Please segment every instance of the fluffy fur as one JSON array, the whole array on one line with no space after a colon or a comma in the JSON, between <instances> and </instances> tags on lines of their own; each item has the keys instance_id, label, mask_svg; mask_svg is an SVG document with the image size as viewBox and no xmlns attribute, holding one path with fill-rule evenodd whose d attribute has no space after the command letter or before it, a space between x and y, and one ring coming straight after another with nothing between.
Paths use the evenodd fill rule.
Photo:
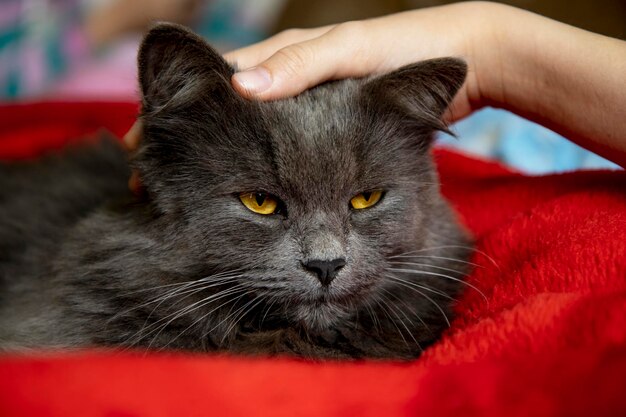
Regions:
<instances>
[{"instance_id":1,"label":"fluffy fur","mask_svg":"<svg viewBox=\"0 0 626 417\"><path fill-rule=\"evenodd\" d=\"M293 99L268 103L243 100L232 90L229 80L234 70L201 39L179 26L159 25L145 37L139 56L144 141L130 164L141 172L146 194L142 199L131 196L125 187L129 167L120 149L111 141L35 163L3 167L0 182L0 344L3 348L88 346L93 345L291 354L335 358L382 357L413 358L438 337L450 320L450 305L460 288L470 246L440 193L429 150L433 131L445 128L439 118L465 78L466 65L455 58L425 61L373 79L343 81L320 86ZM238 193L261 191L277 196L284 207L279 214L264 216L249 211L239 202ZM309 260L345 258L346 264L329 286L322 286L315 275L301 266ZM348 203L355 194L374 189L386 190L380 203L366 210L352 210Z\"/></svg>"}]
</instances>

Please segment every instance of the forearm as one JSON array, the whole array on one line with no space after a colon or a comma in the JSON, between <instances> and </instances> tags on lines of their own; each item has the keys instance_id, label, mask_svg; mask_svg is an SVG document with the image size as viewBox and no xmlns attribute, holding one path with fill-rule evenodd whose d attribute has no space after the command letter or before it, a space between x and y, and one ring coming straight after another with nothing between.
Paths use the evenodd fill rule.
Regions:
<instances>
[{"instance_id":1,"label":"forearm","mask_svg":"<svg viewBox=\"0 0 626 417\"><path fill-rule=\"evenodd\" d=\"M552 129L583 146L621 165L626 166L626 42L591 33L520 10L503 7L493 15L494 19L492 44L482 56L480 64L478 84L483 105L490 105L507 109Z\"/></svg>"},{"instance_id":2,"label":"forearm","mask_svg":"<svg viewBox=\"0 0 626 417\"><path fill-rule=\"evenodd\" d=\"M587 32L513 7L487 2L460 2L454 4L412 11L359 22L351 22L333 27L282 33L259 44L228 54L228 59L244 70L233 76L233 85L244 97L271 100L298 94L305 89L330 79L366 76L390 71L412 62L444 56L458 56L466 59L469 69L467 80L455 98L445 118L451 122L466 116L474 110L488 105L507 109L550 128L583 146L621 165L626 165L626 42Z\"/></svg>"}]
</instances>

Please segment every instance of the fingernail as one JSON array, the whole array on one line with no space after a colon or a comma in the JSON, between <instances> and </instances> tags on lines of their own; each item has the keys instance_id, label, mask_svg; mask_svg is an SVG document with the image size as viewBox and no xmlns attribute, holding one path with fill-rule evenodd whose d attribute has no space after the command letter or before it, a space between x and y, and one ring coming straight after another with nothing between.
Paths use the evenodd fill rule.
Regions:
<instances>
[{"instance_id":1,"label":"fingernail","mask_svg":"<svg viewBox=\"0 0 626 417\"><path fill-rule=\"evenodd\" d=\"M252 93L258 94L266 90L271 86L272 82L270 74L264 67L257 67L251 69L236 73L233 77L236 82L244 89Z\"/></svg>"}]
</instances>

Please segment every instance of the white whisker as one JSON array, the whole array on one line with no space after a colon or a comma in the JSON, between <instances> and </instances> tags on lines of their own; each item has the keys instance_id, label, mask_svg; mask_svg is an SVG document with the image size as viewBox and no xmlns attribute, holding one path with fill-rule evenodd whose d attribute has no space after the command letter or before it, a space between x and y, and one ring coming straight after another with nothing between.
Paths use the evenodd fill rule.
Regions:
<instances>
[{"instance_id":1,"label":"white whisker","mask_svg":"<svg viewBox=\"0 0 626 417\"><path fill-rule=\"evenodd\" d=\"M223 291L194 303L186 307L172 318L166 323L160 327L160 329L154 337L148 347L149 349L152 344L158 337L161 333L168 326L177 319L210 303L217 300L245 290L242 286L238 286Z\"/></svg>"},{"instance_id":2,"label":"white whisker","mask_svg":"<svg viewBox=\"0 0 626 417\"><path fill-rule=\"evenodd\" d=\"M451 324L447 316L444 311L439 305L439 304L435 302L432 298L415 288L413 288L413 289L433 304L440 311L444 318L449 328Z\"/></svg>"},{"instance_id":3,"label":"white whisker","mask_svg":"<svg viewBox=\"0 0 626 417\"><path fill-rule=\"evenodd\" d=\"M397 325L395 321L391 316L389 313L390 309L391 309L389 305L384 299L380 299L379 301L380 301L386 306L389 311L388 311L383 308L382 309L382 311L386 314L390 321L394 326L397 330L402 339L407 347L409 347L409 345L407 341L399 327ZM382 307L382 306L380 304L378 305ZM398 318L399 320L399 315Z\"/></svg>"},{"instance_id":4,"label":"white whisker","mask_svg":"<svg viewBox=\"0 0 626 417\"><path fill-rule=\"evenodd\" d=\"M420 350L422 352L424 351L423 350L421 346L417 341L412 333L401 318L396 314L401 323L406 330L409 335L413 340ZM392 302L392 307L393 307L398 311L406 318L409 323L411 323L410 319L403 310L397 307ZM395 299L399 300L398 297L397 297L387 290L383 288L382 288L387 294L392 295ZM391 302L391 300L387 299L387 300Z\"/></svg>"},{"instance_id":5,"label":"white whisker","mask_svg":"<svg viewBox=\"0 0 626 417\"><path fill-rule=\"evenodd\" d=\"M441 245L439 246L435 246L421 249L412 251L405 252L397 255L390 256L389 258L400 256L408 255L410 254L421 253L433 250L451 248L455 248L466 249L472 252L480 254L489 260L496 268L500 269L499 265L495 261L494 259L483 251L469 246L461 245Z\"/></svg>"},{"instance_id":6,"label":"white whisker","mask_svg":"<svg viewBox=\"0 0 626 417\"><path fill-rule=\"evenodd\" d=\"M162 348L163 350L171 344L188 330L197 324L204 320L210 315L221 308L237 300L242 299L240 298L247 294L245 292L238 297L234 299L228 300L224 302L207 313L206 313L201 316L188 326L179 333ZM201 307L211 303L216 300L211 300L211 301L202 305ZM204 339L207 333L202 334L202 339ZM233 293L228 294L233 296ZM238 292L234 292L235 294Z\"/></svg>"},{"instance_id":7,"label":"white whisker","mask_svg":"<svg viewBox=\"0 0 626 417\"><path fill-rule=\"evenodd\" d=\"M185 296L177 300L177 304L178 303L200 292L217 286L221 286L227 283L238 280L242 275L237 275L237 276L225 278L222 278L216 282L212 279L205 284L199 287L187 289L178 293L179 294L174 294L163 299L155 306L146 319L144 323L147 323L151 317L161 304L174 296Z\"/></svg>"},{"instance_id":8,"label":"white whisker","mask_svg":"<svg viewBox=\"0 0 626 417\"><path fill-rule=\"evenodd\" d=\"M262 326L267 316L267 315L278 299L278 297L276 296L270 296L270 298L266 301L270 301L271 299L271 303L269 304L268 305L264 315L263 316L260 322L259 327L262 328Z\"/></svg>"},{"instance_id":9,"label":"white whisker","mask_svg":"<svg viewBox=\"0 0 626 417\"><path fill-rule=\"evenodd\" d=\"M232 319L232 324L228 327L225 333L220 342L220 344L223 344L225 339L243 317L251 311L264 300L263 297L257 296L250 301L238 310L237 311L243 310L241 314L235 316L233 320ZM256 303L252 304L249 308L245 308L251 303L257 299ZM237 312L234 313L237 314Z\"/></svg>"},{"instance_id":10,"label":"white whisker","mask_svg":"<svg viewBox=\"0 0 626 417\"><path fill-rule=\"evenodd\" d=\"M435 289L430 287L415 283L411 281L405 280L394 275L389 275L385 274L385 276L395 281L411 286L429 291L435 294L439 295L452 301L458 302L459 301L444 292Z\"/></svg>"},{"instance_id":11,"label":"white whisker","mask_svg":"<svg viewBox=\"0 0 626 417\"><path fill-rule=\"evenodd\" d=\"M233 270L225 271L211 275L200 278L179 282L161 285L153 287L139 289L127 292L121 296L125 296L141 292L151 291L164 288L186 284L191 284L203 281L216 279L222 277L226 277L232 274L243 272L243 269Z\"/></svg>"},{"instance_id":12,"label":"white whisker","mask_svg":"<svg viewBox=\"0 0 626 417\"><path fill-rule=\"evenodd\" d=\"M224 284L236 280L243 275L229 276L219 276L220 274L216 275L202 278L190 281L186 281L182 283L170 284L152 288L163 288L177 286L179 286L161 295L146 302L122 311L116 314L107 320L107 325L113 321L131 312L142 308L154 303L159 303L152 311L146 320L146 322L149 318L160 305L164 301L173 297L183 295L190 292L201 291L208 288ZM207 285L201 288L197 288L195 287ZM132 292L126 294L132 294Z\"/></svg>"},{"instance_id":13,"label":"white whisker","mask_svg":"<svg viewBox=\"0 0 626 417\"><path fill-rule=\"evenodd\" d=\"M390 256L389 259L408 258L419 258L436 259L447 260L451 261L465 264L480 268L485 268L484 266L471 262L455 258L449 257L440 256L432 255L413 255L402 254L398 255Z\"/></svg>"},{"instance_id":14,"label":"white whisker","mask_svg":"<svg viewBox=\"0 0 626 417\"><path fill-rule=\"evenodd\" d=\"M238 314L236 313L242 309L240 308L233 313L231 313L234 306L231 306L231 308L227 314L228 315L217 324L203 334L203 338L205 337L216 329L222 324L230 318L232 314ZM250 302L260 298L257 296L243 306L245 307L250 304ZM240 299L244 294L241 296L237 298ZM224 339L221 339L223 340L219 343L222 343Z\"/></svg>"},{"instance_id":15,"label":"white whisker","mask_svg":"<svg viewBox=\"0 0 626 417\"><path fill-rule=\"evenodd\" d=\"M139 335L139 339L132 343L132 346L159 329L161 329L159 332L165 328L175 320L180 317L205 305L216 300L232 294L232 293L244 290L243 286L236 286L222 291L202 299L166 316L147 326L144 326L136 333L128 339L131 340ZM174 317L162 326L158 326L158 324L169 319L172 315ZM154 327L150 332L142 335L143 331L151 328Z\"/></svg>"},{"instance_id":16,"label":"white whisker","mask_svg":"<svg viewBox=\"0 0 626 417\"><path fill-rule=\"evenodd\" d=\"M482 291L475 286L461 279L449 276L444 274L427 271L415 270L400 268L388 268L389 271L407 273L421 275L426 275L442 277L454 281L464 284L478 292L485 300L488 304L488 299Z\"/></svg>"},{"instance_id":17,"label":"white whisker","mask_svg":"<svg viewBox=\"0 0 626 417\"><path fill-rule=\"evenodd\" d=\"M369 302L369 300L364 303L364 306L372 320L372 323L377 334L379 336L382 330L380 326L380 323L376 314Z\"/></svg>"},{"instance_id":18,"label":"white whisker","mask_svg":"<svg viewBox=\"0 0 626 417\"><path fill-rule=\"evenodd\" d=\"M428 267L445 271L456 273L463 275L465 275L465 273L461 271L449 268L437 266L425 263L408 262L402 261L390 261L389 263L393 265L408 265L421 266Z\"/></svg>"}]
</instances>

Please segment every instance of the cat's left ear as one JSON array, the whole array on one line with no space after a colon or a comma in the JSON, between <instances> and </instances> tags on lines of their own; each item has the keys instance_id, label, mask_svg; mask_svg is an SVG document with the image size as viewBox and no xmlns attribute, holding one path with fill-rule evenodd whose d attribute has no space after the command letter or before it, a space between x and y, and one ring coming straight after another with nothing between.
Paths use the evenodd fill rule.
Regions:
<instances>
[{"instance_id":1,"label":"cat's left ear","mask_svg":"<svg viewBox=\"0 0 626 417\"><path fill-rule=\"evenodd\" d=\"M456 94L463 84L467 73L467 65L463 60L455 58L438 58L423 61L403 67L395 71L367 81L362 88L365 95L378 107L384 107L395 113L399 113L415 121L417 125L426 129L448 131L446 125L442 120L442 116Z\"/></svg>"},{"instance_id":2,"label":"cat's left ear","mask_svg":"<svg viewBox=\"0 0 626 417\"><path fill-rule=\"evenodd\" d=\"M174 108L191 104L193 100L200 98L213 101L218 110L221 102L236 100L236 94L230 85L230 79L235 71L204 39L182 26L169 23L161 23L154 26L145 36L138 52L138 74L143 99L142 104L144 112L165 107Z\"/></svg>"}]
</instances>

